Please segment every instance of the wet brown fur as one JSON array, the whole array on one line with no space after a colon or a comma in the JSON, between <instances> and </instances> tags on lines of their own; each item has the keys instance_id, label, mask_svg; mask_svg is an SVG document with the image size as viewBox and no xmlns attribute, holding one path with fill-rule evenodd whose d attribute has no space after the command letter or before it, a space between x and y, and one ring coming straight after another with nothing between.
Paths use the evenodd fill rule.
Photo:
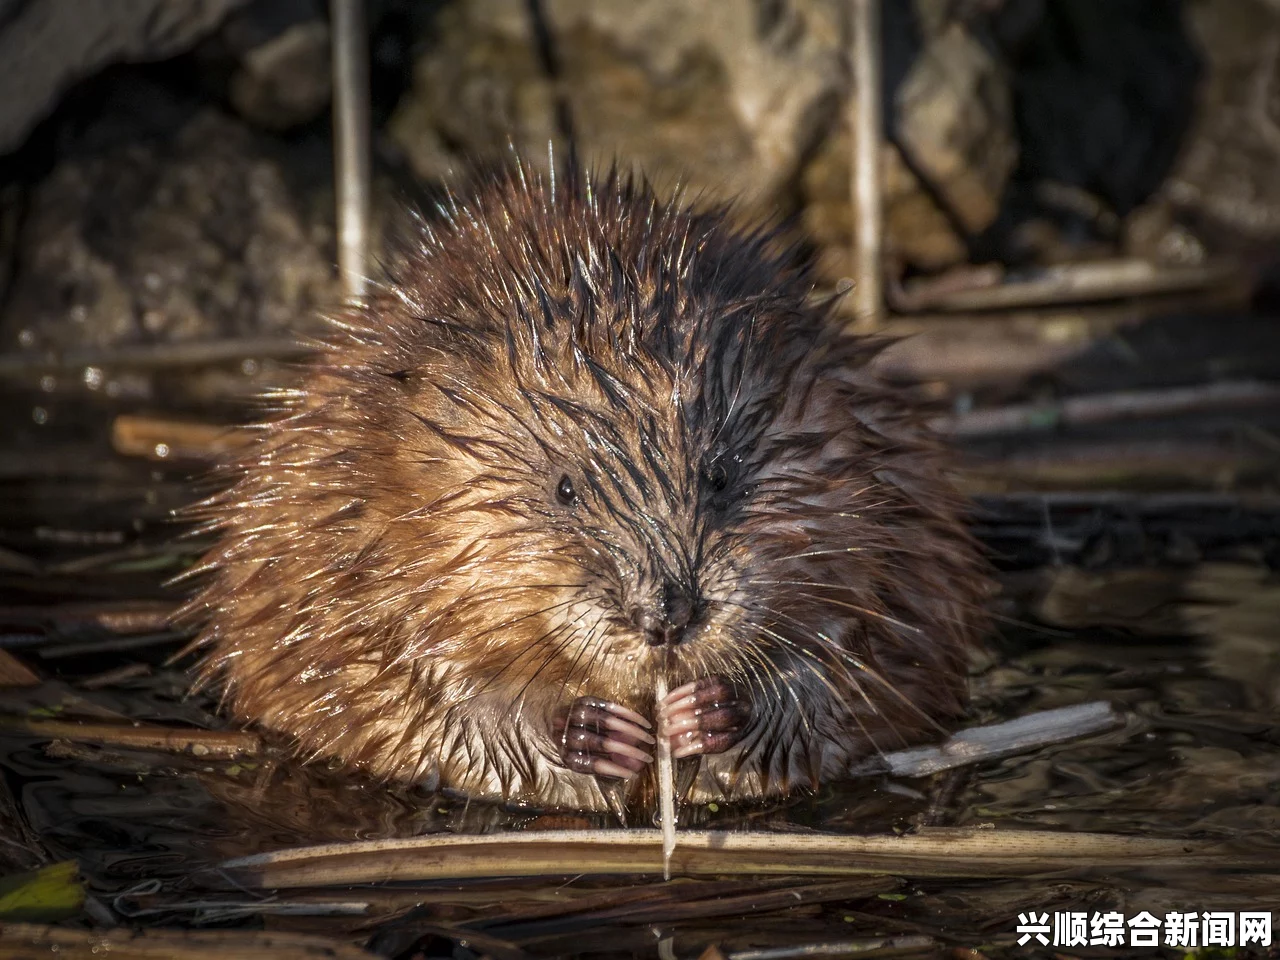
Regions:
<instances>
[{"instance_id":1,"label":"wet brown fur","mask_svg":"<svg viewBox=\"0 0 1280 960\"><path fill-rule=\"evenodd\" d=\"M977 551L956 517L961 505L944 474L946 459L899 394L878 384L865 368L879 344L844 333L828 307L810 301L811 281L768 231L738 232L721 211L699 214L620 177L569 176L552 185L519 169L488 181L471 199L447 204L442 224L422 229L363 308L349 311L280 414L232 470L237 482L197 511L222 537L198 570L204 581L183 616L201 627L205 679L222 679L233 714L291 736L304 754L334 756L376 775L436 781L473 795L598 810L608 803L597 779L561 767L550 716L582 694L609 698L652 716L654 671L666 668L670 686L713 673L741 686L754 708L744 740L724 754L681 761L691 800L770 796L838 777L851 759L931 738L966 707L965 655L981 629L985 579ZM666 662L626 614L674 579L706 602L704 619ZM569 475L581 501L566 508L555 493L560 477Z\"/></svg>"}]
</instances>

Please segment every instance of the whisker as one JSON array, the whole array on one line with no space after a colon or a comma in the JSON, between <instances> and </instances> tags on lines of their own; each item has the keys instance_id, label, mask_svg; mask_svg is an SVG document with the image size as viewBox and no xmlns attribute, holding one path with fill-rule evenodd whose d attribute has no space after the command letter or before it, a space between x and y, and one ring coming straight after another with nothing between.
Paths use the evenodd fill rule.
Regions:
<instances>
[{"instance_id":1,"label":"whisker","mask_svg":"<svg viewBox=\"0 0 1280 960\"><path fill-rule=\"evenodd\" d=\"M875 738L866 727L857 710L853 709L830 681L819 670L817 664L823 663L813 652L776 633L769 631L771 635L788 647L807 659L801 661L815 676L826 684L836 702L845 707L859 729L878 754L884 753ZM885 717L860 684L850 676L851 685L873 715L879 716L893 729L892 721Z\"/></svg>"},{"instance_id":2,"label":"whisker","mask_svg":"<svg viewBox=\"0 0 1280 960\"><path fill-rule=\"evenodd\" d=\"M947 730L910 698L905 695L889 680L851 651L819 632L813 631L805 624L796 618L759 603L756 608L774 617L790 621L805 632L809 639L817 643L819 647L851 665L860 673L875 681L889 694L939 732L946 734ZM860 684L843 664L829 664L839 667L874 712L886 719L878 708L868 700ZM789 639L772 632L774 638L794 649L802 649Z\"/></svg>"},{"instance_id":3,"label":"whisker","mask_svg":"<svg viewBox=\"0 0 1280 960\"><path fill-rule=\"evenodd\" d=\"M581 618L570 623L562 625L558 630L563 630L565 634L564 638L553 645L547 655L515 693L512 698L512 705L509 710L515 709L517 719L523 712L525 696L530 686L541 676L543 672L554 660L577 636L575 629Z\"/></svg>"},{"instance_id":4,"label":"whisker","mask_svg":"<svg viewBox=\"0 0 1280 960\"><path fill-rule=\"evenodd\" d=\"M824 603L834 604L882 621L917 634L923 634L921 628L910 625L887 614L881 613L866 607L814 594L804 593L799 593L798 596ZM780 585L811 586L826 589L840 589L857 590L855 588L838 585L830 585L809 581L763 580L753 580L748 583L763 585Z\"/></svg>"},{"instance_id":5,"label":"whisker","mask_svg":"<svg viewBox=\"0 0 1280 960\"><path fill-rule=\"evenodd\" d=\"M556 703L562 702L569 683L573 677L573 673L582 657L590 645L597 642L594 638L598 634L602 640L605 632L603 619L588 632L586 639L566 671L565 675L562 680ZM592 658L588 660L587 671L597 654L593 651Z\"/></svg>"},{"instance_id":6,"label":"whisker","mask_svg":"<svg viewBox=\"0 0 1280 960\"><path fill-rule=\"evenodd\" d=\"M735 641L747 646L747 653L756 653L759 665L763 670L763 676L771 683L778 698L782 699L782 691L778 686L779 674L774 663L768 660L757 644L747 638L739 637ZM747 605L727 599L726 603L740 608L750 614L755 614L755 610ZM749 627L758 628L758 624L750 623Z\"/></svg>"},{"instance_id":7,"label":"whisker","mask_svg":"<svg viewBox=\"0 0 1280 960\"><path fill-rule=\"evenodd\" d=\"M564 641L554 644L544 661L534 672L534 677L538 676L563 648L574 635L573 630L582 620L581 616L574 620L553 628L534 640L524 645L518 654L507 662L492 676L488 678L476 693L486 690L517 664L526 656L534 652L550 638L563 631L567 631L568 635ZM570 602L576 602L583 598L575 597ZM593 596L585 599L599 599ZM557 608L566 604L556 604ZM521 621L528 617L520 617Z\"/></svg>"}]
</instances>

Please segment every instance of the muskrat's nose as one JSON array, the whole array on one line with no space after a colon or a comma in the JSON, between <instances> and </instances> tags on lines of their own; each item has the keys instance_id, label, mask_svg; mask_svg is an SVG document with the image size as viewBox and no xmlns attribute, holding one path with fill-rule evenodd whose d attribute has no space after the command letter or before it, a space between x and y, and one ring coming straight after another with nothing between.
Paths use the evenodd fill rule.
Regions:
<instances>
[{"instance_id":1,"label":"muskrat's nose","mask_svg":"<svg viewBox=\"0 0 1280 960\"><path fill-rule=\"evenodd\" d=\"M641 606L636 608L632 619L645 635L648 643L653 646L674 646L681 642L688 627L696 618L698 612L696 600L677 584L668 581L663 587L659 601L654 607Z\"/></svg>"}]
</instances>

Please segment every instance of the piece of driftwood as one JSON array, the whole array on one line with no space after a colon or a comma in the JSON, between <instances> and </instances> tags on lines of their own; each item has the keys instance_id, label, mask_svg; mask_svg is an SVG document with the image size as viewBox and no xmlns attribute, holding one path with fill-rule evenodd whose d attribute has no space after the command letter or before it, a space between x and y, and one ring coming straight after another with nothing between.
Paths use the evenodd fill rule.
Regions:
<instances>
[{"instance_id":1,"label":"piece of driftwood","mask_svg":"<svg viewBox=\"0 0 1280 960\"><path fill-rule=\"evenodd\" d=\"M235 900L165 900L154 906L127 906L127 897L117 897L114 906L116 912L130 919L150 916L188 914L198 918L202 923L221 922L248 917L280 916L305 917L363 916L369 912L369 903L359 899L286 901L275 899Z\"/></svg>"},{"instance_id":2,"label":"piece of driftwood","mask_svg":"<svg viewBox=\"0 0 1280 960\"><path fill-rule=\"evenodd\" d=\"M193 728L175 728L140 723L131 725L31 718L0 714L0 729L50 739L61 739L136 749L189 754L206 759L225 759L257 755L262 751L261 739L252 733L239 731L210 731Z\"/></svg>"},{"instance_id":3,"label":"piece of driftwood","mask_svg":"<svg viewBox=\"0 0 1280 960\"><path fill-rule=\"evenodd\" d=\"M1002 278L1002 282L981 282L959 288L952 282L934 283L923 280L894 292L892 307L903 312L936 311L977 312L1048 306L1132 297L1165 295L1200 289L1229 282L1237 276L1240 267L1233 263L1209 263L1201 265L1162 265L1132 257L1105 261L1062 264L1038 269L1019 279ZM991 280L990 275L977 275L983 281Z\"/></svg>"},{"instance_id":4,"label":"piece of driftwood","mask_svg":"<svg viewBox=\"0 0 1280 960\"><path fill-rule=\"evenodd\" d=\"M1143 363L1174 370L1177 380L1187 384L1216 378L1224 361L1230 370L1248 371L1237 375L1264 378L1280 375L1276 346L1280 337L1271 327L1247 320L1245 297L1210 291L1194 293L1199 302L1186 302L1190 295L1104 302L1082 307L1063 307L1005 311L1000 314L943 314L893 315L886 319L882 333L897 339L875 361L876 370L893 380L939 382L957 388L988 386L1015 391L1030 378L1046 376L1060 378L1069 387L1080 381L1084 389L1109 391L1131 387L1133 371ZM1196 310L1216 318L1194 326L1185 316ZM1204 332L1215 328L1216 337Z\"/></svg>"},{"instance_id":5,"label":"piece of driftwood","mask_svg":"<svg viewBox=\"0 0 1280 960\"><path fill-rule=\"evenodd\" d=\"M42 569L42 565L38 562L20 552L0 547L0 571L24 574L38 574Z\"/></svg>"},{"instance_id":6,"label":"piece of driftwood","mask_svg":"<svg viewBox=\"0 0 1280 960\"><path fill-rule=\"evenodd\" d=\"M185 960L366 960L374 960L375 955L339 940L319 936L281 932L256 932L237 930L188 931L156 929L138 930L119 928L108 930L87 930L21 923L0 924L0 955L10 960L45 960L52 957L68 960L174 960L179 957Z\"/></svg>"},{"instance_id":7,"label":"piece of driftwood","mask_svg":"<svg viewBox=\"0 0 1280 960\"><path fill-rule=\"evenodd\" d=\"M1211 842L1077 832L1000 830L979 828L926 828L905 836L865 836L698 831L683 831L672 859L672 874L739 876L837 876L893 873L917 877L1015 877L1049 873L1073 875L1127 868L1212 871L1248 869L1280 870L1280 858L1255 850L1247 854ZM624 874L661 875L663 863L660 832L653 830L559 830L480 836L442 835L295 848L229 860L219 866L240 884L257 888L286 888L417 880L492 877Z\"/></svg>"},{"instance_id":8,"label":"piece of driftwood","mask_svg":"<svg viewBox=\"0 0 1280 960\"><path fill-rule=\"evenodd\" d=\"M235 338L186 342L130 345L107 348L82 348L57 352L21 352L0 355L0 378L22 378L45 372L80 370L86 367L153 369L212 366L252 359L294 359L305 355L312 350L297 338Z\"/></svg>"},{"instance_id":9,"label":"piece of driftwood","mask_svg":"<svg viewBox=\"0 0 1280 960\"><path fill-rule=\"evenodd\" d=\"M0 622L11 626L45 629L54 634L69 633L83 627L96 627L116 633L131 633L157 632L168 628L176 603L171 601L131 600L116 601L105 600L93 602L63 603L55 607L34 605L0 607ZM6 645L0 635L0 646Z\"/></svg>"},{"instance_id":10,"label":"piece of driftwood","mask_svg":"<svg viewBox=\"0 0 1280 960\"><path fill-rule=\"evenodd\" d=\"M1127 420L1204 413L1280 404L1280 384L1249 380L1245 381L1227 381L1153 390L1137 390L1075 396L1047 404L1017 404L936 418L932 423L935 429L954 437L966 438L1094 425Z\"/></svg>"},{"instance_id":11,"label":"piece of driftwood","mask_svg":"<svg viewBox=\"0 0 1280 960\"><path fill-rule=\"evenodd\" d=\"M49 564L43 570L46 575L71 575L89 572L108 572L125 568L156 571L179 564L184 556L189 557L202 553L204 548L192 542L166 543L161 546L154 543L134 542L117 550L105 551Z\"/></svg>"},{"instance_id":12,"label":"piece of driftwood","mask_svg":"<svg viewBox=\"0 0 1280 960\"><path fill-rule=\"evenodd\" d=\"M1036 491L1014 492L978 497L976 502L986 512L1014 508L1037 508L1045 506L1064 509L1110 508L1135 513L1160 513L1210 510L1243 511L1251 510L1280 511L1280 496L1266 492L1220 493L1201 491L1150 492L1097 491Z\"/></svg>"},{"instance_id":13,"label":"piece of driftwood","mask_svg":"<svg viewBox=\"0 0 1280 960\"><path fill-rule=\"evenodd\" d=\"M1040 449L1020 449L1006 456L969 457L957 472L957 484L968 495L1037 490L1061 492L1075 490L1126 490L1180 489L1184 491L1228 489L1247 479L1264 480L1273 475L1280 461L1279 454L1225 438L1196 440L1131 440L1065 441Z\"/></svg>"},{"instance_id":14,"label":"piece of driftwood","mask_svg":"<svg viewBox=\"0 0 1280 960\"><path fill-rule=\"evenodd\" d=\"M854 88L850 103L853 115L850 119L853 144L851 196L855 224L854 251L855 258L853 299L857 327L867 332L880 326L884 308L882 251L883 243L883 204L881 183L882 119L882 60L879 0L854 0L852 7L852 40L851 59L854 75Z\"/></svg>"},{"instance_id":15,"label":"piece of driftwood","mask_svg":"<svg viewBox=\"0 0 1280 960\"><path fill-rule=\"evenodd\" d=\"M210 459L241 448L252 439L253 432L244 428L139 415L120 415L113 419L111 441L116 452L125 456L135 456L160 461Z\"/></svg>"},{"instance_id":16,"label":"piece of driftwood","mask_svg":"<svg viewBox=\"0 0 1280 960\"><path fill-rule=\"evenodd\" d=\"M111 687L128 680L149 675L152 669L147 663L131 663L111 669L81 680L77 684L80 688L88 690L97 690Z\"/></svg>"},{"instance_id":17,"label":"piece of driftwood","mask_svg":"<svg viewBox=\"0 0 1280 960\"><path fill-rule=\"evenodd\" d=\"M859 762L849 769L849 775L855 777L884 774L909 777L925 776L957 767L1013 755L1043 746L1067 741L1117 728L1123 725L1124 717L1111 705L1103 700L1084 704L1039 712L1001 723L969 728L959 732L940 745L899 750Z\"/></svg>"}]
</instances>

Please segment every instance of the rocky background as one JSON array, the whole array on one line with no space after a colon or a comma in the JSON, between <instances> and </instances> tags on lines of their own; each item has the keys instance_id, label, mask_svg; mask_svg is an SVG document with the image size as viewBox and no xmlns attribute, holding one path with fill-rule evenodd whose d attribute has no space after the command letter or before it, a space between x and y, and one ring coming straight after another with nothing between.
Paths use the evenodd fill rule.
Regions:
<instances>
[{"instance_id":1,"label":"rocky background","mask_svg":"<svg viewBox=\"0 0 1280 960\"><path fill-rule=\"evenodd\" d=\"M9 78L0 93L0 351L9 352L272 333L298 328L335 295L328 115L330 85L326 10L318 0L0 1L0 59ZM884 4L886 103L885 184L890 271L899 276L938 273L965 263L1046 264L1132 253L1185 264L1225 249L1266 264L1280 229L1280 98L1276 94L1280 12L1264 1L917 0ZM539 162L553 149L642 169L657 182L714 197L740 197L745 214L785 217L819 260L823 281L838 288L850 272L849 5L837 0L370 0L379 191L384 209L512 146Z\"/></svg>"},{"instance_id":2,"label":"rocky background","mask_svg":"<svg viewBox=\"0 0 1280 960\"><path fill-rule=\"evenodd\" d=\"M1280 470L1280 387L1254 381L1280 381L1280 326L1262 319L1274 310L1280 211L1280 5L1262 0L898 0L882 3L885 138L882 159L890 333L912 335L881 356L883 372L915 386L977 461L978 490L1112 485L1117 474L1144 487L1233 489L1241 481L1271 489ZM336 301L329 25L324 0L0 0L0 61L15 80L0 88L0 278L0 396L18 401L4 429L46 458L62 427L117 452L209 455L204 441L142 435L121 443L118 415L233 421L246 417L244 402ZM850 4L840 0L369 0L376 238L472 168L519 152L536 165L569 155L642 171L662 188L736 202L741 217L780 220L817 264L821 286L838 292L852 284ZM1097 266L1125 283L1135 259L1188 282L1162 297L1124 292L993 308L991 285ZM1127 390L1173 391L1141 402L1136 427ZM1084 394L1086 428L1076 429L1065 406Z\"/></svg>"}]
</instances>

